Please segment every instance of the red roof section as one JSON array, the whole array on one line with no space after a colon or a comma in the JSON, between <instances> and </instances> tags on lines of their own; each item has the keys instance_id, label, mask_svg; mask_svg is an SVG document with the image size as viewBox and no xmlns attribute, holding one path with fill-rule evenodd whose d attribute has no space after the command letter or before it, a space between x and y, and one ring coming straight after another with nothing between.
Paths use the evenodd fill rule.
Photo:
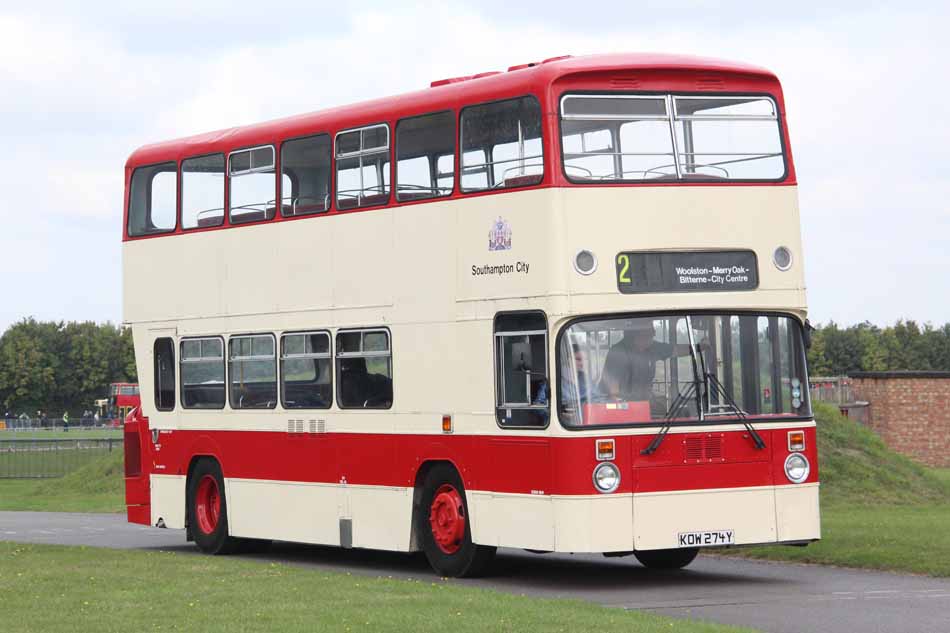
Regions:
<instances>
[{"instance_id":1,"label":"red roof section","mask_svg":"<svg viewBox=\"0 0 950 633\"><path fill-rule=\"evenodd\" d=\"M513 65L505 72L488 71L468 76L434 81L432 87L419 91L367 101L250 125L231 128L143 146L133 152L125 165L131 167L221 151L223 147L235 148L271 143L278 140L322 132L333 132L370 123L389 121L406 116L533 92L541 97L558 80L577 74L608 73L614 71L652 71L712 73L739 75L778 82L769 70L748 64L701 57L646 53L594 55L577 57L563 56L540 61Z\"/></svg>"}]
</instances>

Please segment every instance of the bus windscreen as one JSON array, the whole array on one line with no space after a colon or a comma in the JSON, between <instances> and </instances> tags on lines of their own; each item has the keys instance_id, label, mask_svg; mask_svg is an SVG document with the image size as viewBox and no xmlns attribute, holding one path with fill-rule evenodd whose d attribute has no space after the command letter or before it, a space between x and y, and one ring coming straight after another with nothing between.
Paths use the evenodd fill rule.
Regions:
<instances>
[{"instance_id":1,"label":"bus windscreen","mask_svg":"<svg viewBox=\"0 0 950 633\"><path fill-rule=\"evenodd\" d=\"M561 334L559 346L559 416L564 426L643 424L673 422L719 422L734 419L798 418L810 415L805 376L805 357L800 323L783 315L741 313L649 316L575 321Z\"/></svg>"}]
</instances>

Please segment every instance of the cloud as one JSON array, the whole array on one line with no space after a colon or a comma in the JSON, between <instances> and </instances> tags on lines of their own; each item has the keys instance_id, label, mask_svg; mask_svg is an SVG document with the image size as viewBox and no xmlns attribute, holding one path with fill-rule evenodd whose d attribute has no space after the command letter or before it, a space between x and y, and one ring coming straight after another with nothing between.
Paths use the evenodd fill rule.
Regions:
<instances>
[{"instance_id":1,"label":"cloud","mask_svg":"<svg viewBox=\"0 0 950 633\"><path fill-rule=\"evenodd\" d=\"M68 310L62 318L118 319L120 278L118 260L124 160L135 147L151 142L425 88L434 79L485 71L556 55L625 50L663 51L737 59L772 68L782 79L799 179L811 308L817 320L888 322L900 316L944 321L950 318L950 300L927 290L919 272L934 263L949 264L942 245L924 237L949 223L943 156L950 140L950 99L938 65L950 56L947 40L948 8L871 7L858 3L751 9L730 4L711 9L699 1L604 4L598 12L578 12L577 4L548 4L543 12L528 5L492 1L469 6L429 3L406 7L367 3L356 8L307 2L286 3L268 22L259 11L229 2L195 3L176 0L159 4L54 3L41 9L26 5L0 13L0 134L6 145L0 156L0 221L15 252L44 251L29 284L5 266L1 281L29 307L0 307L0 328L27 312L46 313ZM884 255L894 274L863 277L854 271L851 253ZM76 234L96 245L97 257L70 258ZM93 279L109 293L89 293L75 278ZM70 276L50 274L68 267Z\"/></svg>"}]
</instances>

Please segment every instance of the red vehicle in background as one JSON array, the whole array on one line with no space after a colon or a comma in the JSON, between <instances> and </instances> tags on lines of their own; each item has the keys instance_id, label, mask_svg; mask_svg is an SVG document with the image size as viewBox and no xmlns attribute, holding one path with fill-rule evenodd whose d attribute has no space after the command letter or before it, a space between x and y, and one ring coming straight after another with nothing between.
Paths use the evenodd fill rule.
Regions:
<instances>
[{"instance_id":1,"label":"red vehicle in background","mask_svg":"<svg viewBox=\"0 0 950 633\"><path fill-rule=\"evenodd\" d=\"M115 427L119 427L130 411L140 405L139 385L135 383L110 383L108 398L96 401L100 417L100 423Z\"/></svg>"}]
</instances>

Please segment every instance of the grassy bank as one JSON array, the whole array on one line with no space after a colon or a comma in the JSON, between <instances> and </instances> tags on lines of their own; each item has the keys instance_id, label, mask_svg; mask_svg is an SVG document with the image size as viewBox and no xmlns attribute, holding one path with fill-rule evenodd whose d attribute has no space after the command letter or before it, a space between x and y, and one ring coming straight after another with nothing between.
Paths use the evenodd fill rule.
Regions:
<instances>
[{"instance_id":1,"label":"grassy bank","mask_svg":"<svg viewBox=\"0 0 950 633\"><path fill-rule=\"evenodd\" d=\"M67 512L124 512L123 452L119 451L114 452L78 468L62 478L34 480L0 480L0 510L62 511Z\"/></svg>"},{"instance_id":2,"label":"grassy bank","mask_svg":"<svg viewBox=\"0 0 950 633\"><path fill-rule=\"evenodd\" d=\"M5 633L76 631L142 631L146 630L235 631L396 631L515 632L556 631L723 633L749 630L713 624L662 617L640 612L601 607L586 602L527 598L427 579L411 581L353 576L227 557L180 556L172 553L125 551L73 547L0 544L0 612Z\"/></svg>"},{"instance_id":3,"label":"grassy bank","mask_svg":"<svg viewBox=\"0 0 950 633\"><path fill-rule=\"evenodd\" d=\"M775 546L725 551L730 555L904 571L950 577L950 499L950 469L933 469L922 466L888 449L877 435L839 414L836 408L820 403L816 408L821 488L822 540L805 548Z\"/></svg>"}]
</instances>

